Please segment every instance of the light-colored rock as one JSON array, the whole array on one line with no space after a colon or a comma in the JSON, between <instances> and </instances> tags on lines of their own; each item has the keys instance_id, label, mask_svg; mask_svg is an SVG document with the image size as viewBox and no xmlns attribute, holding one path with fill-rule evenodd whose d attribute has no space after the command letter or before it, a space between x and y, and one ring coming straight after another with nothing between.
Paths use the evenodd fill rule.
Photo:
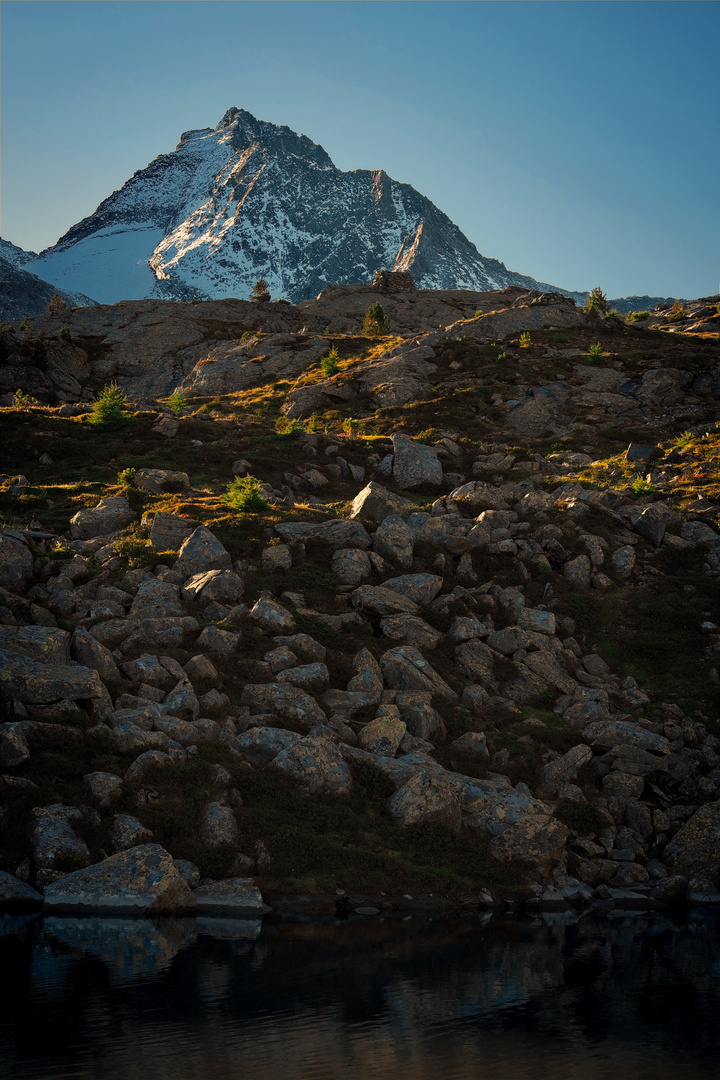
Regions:
<instances>
[{"instance_id":1,"label":"light-colored rock","mask_svg":"<svg viewBox=\"0 0 720 1080\"><path fill-rule=\"evenodd\" d=\"M438 594L442 588L443 580L440 576L423 573L419 574L408 574L384 580L382 587L386 589L390 589L408 598L418 604L429 604Z\"/></svg>"},{"instance_id":2,"label":"light-colored rock","mask_svg":"<svg viewBox=\"0 0 720 1080\"><path fill-rule=\"evenodd\" d=\"M224 604L235 605L242 599L244 588L244 581L236 572L229 570L212 570L193 575L190 579L186 581L181 590L182 600L206 603L213 602Z\"/></svg>"},{"instance_id":3,"label":"light-colored rock","mask_svg":"<svg viewBox=\"0 0 720 1080\"><path fill-rule=\"evenodd\" d=\"M390 689L405 691L423 691L435 694L442 699L453 703L457 701L457 695L437 673L417 649L402 645L389 650L380 658L380 665L386 684Z\"/></svg>"},{"instance_id":4,"label":"light-colored rock","mask_svg":"<svg viewBox=\"0 0 720 1080\"><path fill-rule=\"evenodd\" d=\"M44 902L47 909L77 914L193 914L196 905L191 890L178 872L171 856L158 844L145 844L112 856L102 862L67 875L45 889Z\"/></svg>"},{"instance_id":5,"label":"light-colored rock","mask_svg":"<svg viewBox=\"0 0 720 1080\"><path fill-rule=\"evenodd\" d=\"M468 731L459 738L454 740L451 745L460 752L474 756L484 760L489 760L489 752L487 746L486 736L484 732Z\"/></svg>"},{"instance_id":6,"label":"light-colored rock","mask_svg":"<svg viewBox=\"0 0 720 1080\"><path fill-rule=\"evenodd\" d=\"M125 814L120 814L114 816L111 828L111 842L114 854L151 841L153 837L152 831L141 824L135 817Z\"/></svg>"},{"instance_id":7,"label":"light-colored rock","mask_svg":"<svg viewBox=\"0 0 720 1080\"><path fill-rule=\"evenodd\" d=\"M152 547L159 551L178 551L187 538L193 533L187 518L177 515L158 512L154 516L150 530L150 540Z\"/></svg>"},{"instance_id":8,"label":"light-colored rock","mask_svg":"<svg viewBox=\"0 0 720 1080\"><path fill-rule=\"evenodd\" d=\"M70 634L66 631L56 628L41 626L0 626L0 649L7 649L27 656L44 664L66 664L70 662Z\"/></svg>"},{"instance_id":9,"label":"light-colored rock","mask_svg":"<svg viewBox=\"0 0 720 1080\"><path fill-rule=\"evenodd\" d=\"M412 736L426 741L438 737L443 737L445 732L444 724L439 714L431 705L432 695L424 692L400 692L395 694L395 701L398 708L401 720L405 723L407 730Z\"/></svg>"},{"instance_id":10,"label":"light-colored rock","mask_svg":"<svg viewBox=\"0 0 720 1080\"><path fill-rule=\"evenodd\" d=\"M375 481L370 481L358 494L353 501L350 513L350 518L361 518L380 522L389 515L401 516L411 514L415 508L414 504L408 500L388 490Z\"/></svg>"},{"instance_id":11,"label":"light-colored rock","mask_svg":"<svg viewBox=\"0 0 720 1080\"><path fill-rule=\"evenodd\" d=\"M115 774L102 772L95 772L84 775L83 779L91 798L104 808L110 807L119 800L122 790L122 779Z\"/></svg>"},{"instance_id":12,"label":"light-colored rock","mask_svg":"<svg viewBox=\"0 0 720 1080\"><path fill-rule=\"evenodd\" d=\"M402 613L416 614L419 606L411 599L392 589L388 589L383 586L361 585L351 593L351 600L354 607L361 612L366 611L378 615L384 616Z\"/></svg>"},{"instance_id":13,"label":"light-colored rock","mask_svg":"<svg viewBox=\"0 0 720 1080\"><path fill-rule=\"evenodd\" d=\"M635 552L631 545L626 545L617 549L612 556L612 560L618 577L624 580L630 577L634 568L636 559Z\"/></svg>"},{"instance_id":14,"label":"light-colored rock","mask_svg":"<svg viewBox=\"0 0 720 1080\"><path fill-rule=\"evenodd\" d=\"M587 555L581 555L567 562L563 566L563 577L575 588L587 588L590 584L592 573L592 565Z\"/></svg>"},{"instance_id":15,"label":"light-colored rock","mask_svg":"<svg viewBox=\"0 0 720 1080\"><path fill-rule=\"evenodd\" d=\"M283 634L293 630L295 626L294 616L282 605L275 601L262 596L254 605L248 614L256 622L263 631L269 634Z\"/></svg>"},{"instance_id":16,"label":"light-colored rock","mask_svg":"<svg viewBox=\"0 0 720 1080\"><path fill-rule=\"evenodd\" d=\"M0 585L12 587L22 586L31 577L33 570L33 555L31 549L21 536L13 535L3 530L0 534Z\"/></svg>"},{"instance_id":17,"label":"light-colored rock","mask_svg":"<svg viewBox=\"0 0 720 1080\"><path fill-rule=\"evenodd\" d=\"M369 580L372 575L371 565L367 552L357 548L339 549L332 554L331 569L341 584L350 585L358 585Z\"/></svg>"},{"instance_id":18,"label":"light-colored rock","mask_svg":"<svg viewBox=\"0 0 720 1080\"><path fill-rule=\"evenodd\" d=\"M442 771L435 772L419 771L400 787L388 801L388 808L395 823L401 827L437 822L447 825L455 831L459 831L462 822L461 803L461 792L454 777Z\"/></svg>"},{"instance_id":19,"label":"light-colored rock","mask_svg":"<svg viewBox=\"0 0 720 1080\"><path fill-rule=\"evenodd\" d=\"M261 555L261 565L264 570L272 572L288 572L292 567L292 559L289 547L285 544L275 544L264 548Z\"/></svg>"},{"instance_id":20,"label":"light-colored rock","mask_svg":"<svg viewBox=\"0 0 720 1080\"><path fill-rule=\"evenodd\" d=\"M539 609L525 607L520 612L517 619L517 624L520 629L527 630L532 632L551 636L555 634L556 628L555 616L552 612L539 610Z\"/></svg>"},{"instance_id":21,"label":"light-colored rock","mask_svg":"<svg viewBox=\"0 0 720 1080\"><path fill-rule=\"evenodd\" d=\"M325 794L348 794L352 788L352 775L341 754L333 742L325 738L308 736L294 743L279 753L273 762L274 767L278 768L296 780L301 791L306 795Z\"/></svg>"},{"instance_id":22,"label":"light-colored rock","mask_svg":"<svg viewBox=\"0 0 720 1080\"><path fill-rule=\"evenodd\" d=\"M568 834L567 827L556 819L546 814L530 814L524 815L491 840L488 849L490 855L502 862L520 860L537 867L549 867L561 860Z\"/></svg>"},{"instance_id":23,"label":"light-colored rock","mask_svg":"<svg viewBox=\"0 0 720 1080\"><path fill-rule=\"evenodd\" d=\"M211 531L204 526L199 526L194 531L183 543L178 554L178 559L174 565L175 569L186 577L211 570L232 570L232 564L231 557Z\"/></svg>"},{"instance_id":24,"label":"light-colored rock","mask_svg":"<svg viewBox=\"0 0 720 1080\"><path fill-rule=\"evenodd\" d=\"M263 915L271 910L263 901L261 894L255 885L252 878L232 878L219 881L206 880L195 891L194 896L199 916L221 916L244 920L260 919Z\"/></svg>"},{"instance_id":25,"label":"light-colored rock","mask_svg":"<svg viewBox=\"0 0 720 1080\"><path fill-rule=\"evenodd\" d=\"M211 802L204 812L199 834L202 841L207 847L214 848L236 845L239 837L239 829L237 821L231 808L216 802Z\"/></svg>"},{"instance_id":26,"label":"light-colored rock","mask_svg":"<svg viewBox=\"0 0 720 1080\"><path fill-rule=\"evenodd\" d=\"M89 849L84 841L75 831L75 826L82 824L82 814L79 808L53 804L46 807L33 807L34 824L32 832L33 836L33 860L37 870L54 870L63 869L78 862L86 866L90 859Z\"/></svg>"},{"instance_id":27,"label":"light-colored rock","mask_svg":"<svg viewBox=\"0 0 720 1080\"><path fill-rule=\"evenodd\" d=\"M93 508L87 508L79 511L71 518L70 529L73 539L91 539L98 536L104 536L119 531L136 520L138 515L131 507L125 495L105 497Z\"/></svg>"},{"instance_id":28,"label":"light-colored rock","mask_svg":"<svg viewBox=\"0 0 720 1080\"><path fill-rule=\"evenodd\" d=\"M134 483L137 488L155 494L160 494L190 491L190 483L188 475L184 472L159 469L143 468L136 471Z\"/></svg>"},{"instance_id":29,"label":"light-colored rock","mask_svg":"<svg viewBox=\"0 0 720 1080\"><path fill-rule=\"evenodd\" d=\"M592 759L592 751L590 747L584 744L579 744L569 750L561 757L545 765L542 770L542 782L547 791L552 794L559 793L565 784L571 783L576 779L579 769Z\"/></svg>"},{"instance_id":30,"label":"light-colored rock","mask_svg":"<svg viewBox=\"0 0 720 1080\"><path fill-rule=\"evenodd\" d=\"M434 449L402 434L394 434L392 438L394 451L393 476L398 487L403 491L428 484L436 486L441 484L443 475L442 466Z\"/></svg>"},{"instance_id":31,"label":"light-colored rock","mask_svg":"<svg viewBox=\"0 0 720 1080\"><path fill-rule=\"evenodd\" d=\"M129 615L134 619L147 619L182 617L186 614L184 606L181 601L178 585L152 578L142 582L133 600Z\"/></svg>"},{"instance_id":32,"label":"light-colored rock","mask_svg":"<svg viewBox=\"0 0 720 1080\"><path fill-rule=\"evenodd\" d=\"M298 686L308 686L314 689L327 686L330 680L329 671L325 664L319 663L315 663L285 668L276 675L276 681L282 683L288 683Z\"/></svg>"},{"instance_id":33,"label":"light-colored rock","mask_svg":"<svg viewBox=\"0 0 720 1080\"><path fill-rule=\"evenodd\" d=\"M290 721L298 722L306 731L315 724L325 722L327 718L314 697L297 687L286 683L270 682L265 684L246 684L242 692L242 702L250 706L251 710L259 714L271 713Z\"/></svg>"},{"instance_id":34,"label":"light-colored rock","mask_svg":"<svg viewBox=\"0 0 720 1080\"><path fill-rule=\"evenodd\" d=\"M240 634L210 626L203 629L196 642L196 646L203 652L208 652L217 657L224 658L231 656L237 651L241 636Z\"/></svg>"},{"instance_id":35,"label":"light-colored rock","mask_svg":"<svg viewBox=\"0 0 720 1080\"><path fill-rule=\"evenodd\" d=\"M398 614L384 617L381 622L381 629L384 635L392 640L413 646L421 650L428 649L434 649L443 635L419 617L407 614Z\"/></svg>"},{"instance_id":36,"label":"light-colored rock","mask_svg":"<svg viewBox=\"0 0 720 1080\"><path fill-rule=\"evenodd\" d=\"M666 737L645 729L630 721L614 720L606 722L599 721L591 723L582 730L583 737L590 745L604 747L608 749L618 746L625 746L638 749L654 755L666 755L670 753L670 745Z\"/></svg>"},{"instance_id":37,"label":"light-colored rock","mask_svg":"<svg viewBox=\"0 0 720 1080\"><path fill-rule=\"evenodd\" d=\"M331 549L337 549L353 547L367 550L371 544L370 536L360 522L346 519L336 519L318 523L294 522L279 522L276 526L276 531L285 543L302 543L313 541L328 545Z\"/></svg>"},{"instance_id":38,"label":"light-colored rock","mask_svg":"<svg viewBox=\"0 0 720 1080\"><path fill-rule=\"evenodd\" d=\"M413 554L414 535L402 518L396 515L389 515L382 522L374 534L372 541L373 551L387 561L403 570L410 570L412 566Z\"/></svg>"},{"instance_id":39,"label":"light-colored rock","mask_svg":"<svg viewBox=\"0 0 720 1080\"><path fill-rule=\"evenodd\" d=\"M244 758L254 767L261 768L273 760L282 751L302 739L298 733L280 728L268 727L257 727L250 729L238 737L237 744Z\"/></svg>"},{"instance_id":40,"label":"light-colored rock","mask_svg":"<svg viewBox=\"0 0 720 1080\"><path fill-rule=\"evenodd\" d=\"M359 742L361 747L371 753L390 757L394 757L406 732L406 725L399 718L391 716L378 716L359 731Z\"/></svg>"}]
</instances>

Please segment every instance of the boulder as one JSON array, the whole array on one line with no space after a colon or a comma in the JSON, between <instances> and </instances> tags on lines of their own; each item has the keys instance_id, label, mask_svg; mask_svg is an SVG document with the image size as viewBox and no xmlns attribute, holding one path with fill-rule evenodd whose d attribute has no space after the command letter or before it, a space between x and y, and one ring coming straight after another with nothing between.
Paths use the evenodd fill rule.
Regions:
<instances>
[{"instance_id":1,"label":"boulder","mask_svg":"<svg viewBox=\"0 0 720 1080\"><path fill-rule=\"evenodd\" d=\"M211 802L204 812L200 829L200 838L207 847L214 848L236 845L239 837L239 829L237 821L231 808L216 802Z\"/></svg>"},{"instance_id":2,"label":"boulder","mask_svg":"<svg viewBox=\"0 0 720 1080\"><path fill-rule=\"evenodd\" d=\"M198 916L224 916L245 920L258 919L271 910L263 901L261 894L255 885L252 878L231 878L219 881L205 880L195 891L194 895Z\"/></svg>"},{"instance_id":3,"label":"boulder","mask_svg":"<svg viewBox=\"0 0 720 1080\"><path fill-rule=\"evenodd\" d=\"M419 443L405 435L395 433L392 437L394 454L393 477L400 490L412 489L427 484L438 486L442 483L443 473L442 466L433 447Z\"/></svg>"},{"instance_id":4,"label":"boulder","mask_svg":"<svg viewBox=\"0 0 720 1080\"><path fill-rule=\"evenodd\" d=\"M326 738L309 736L299 740L280 752L274 760L273 765L295 779L301 791L306 795L325 794L348 794L352 788L352 776L340 752L333 742Z\"/></svg>"},{"instance_id":5,"label":"boulder","mask_svg":"<svg viewBox=\"0 0 720 1080\"><path fill-rule=\"evenodd\" d=\"M193 914L196 906L192 892L178 871L170 854L157 844L145 844L109 857L102 862L68 875L45 888L44 901L46 909L77 914L127 914L132 915Z\"/></svg>"},{"instance_id":6,"label":"boulder","mask_svg":"<svg viewBox=\"0 0 720 1080\"><path fill-rule=\"evenodd\" d=\"M281 683L289 683L296 686L308 686L314 689L326 686L330 680L329 670L324 663L313 663L285 668L277 674L276 680Z\"/></svg>"},{"instance_id":7,"label":"boulder","mask_svg":"<svg viewBox=\"0 0 720 1080\"><path fill-rule=\"evenodd\" d=\"M714 885L719 884L720 870L720 801L701 806L679 830L664 850L662 858L670 869L678 873L693 877L698 876L711 879Z\"/></svg>"},{"instance_id":8,"label":"boulder","mask_svg":"<svg viewBox=\"0 0 720 1080\"><path fill-rule=\"evenodd\" d=\"M43 898L41 894L24 882L3 871L0 871L0 911L33 909L41 907L43 903Z\"/></svg>"},{"instance_id":9,"label":"boulder","mask_svg":"<svg viewBox=\"0 0 720 1080\"><path fill-rule=\"evenodd\" d=\"M137 514L131 507L126 496L122 495L103 498L95 507L80 510L71 518L70 529L73 539L91 539L98 536L105 536L123 529L137 519Z\"/></svg>"},{"instance_id":10,"label":"boulder","mask_svg":"<svg viewBox=\"0 0 720 1080\"><path fill-rule=\"evenodd\" d=\"M35 705L48 704L62 700L80 701L89 700L97 705L111 709L112 703L108 692L96 671L73 662L61 665L41 663L19 653L0 648L0 668L3 672L3 685L17 700Z\"/></svg>"},{"instance_id":11,"label":"boulder","mask_svg":"<svg viewBox=\"0 0 720 1080\"><path fill-rule=\"evenodd\" d=\"M359 521L337 519L318 523L292 522L281 522L276 525L276 531L285 543L302 543L313 541L325 544L334 549L353 547L367 550L371 544L370 536Z\"/></svg>"},{"instance_id":12,"label":"boulder","mask_svg":"<svg viewBox=\"0 0 720 1080\"><path fill-rule=\"evenodd\" d=\"M441 576L424 573L418 574L407 574L385 580L381 586L385 589L390 589L408 598L418 604L428 604L435 598L442 588L443 580Z\"/></svg>"},{"instance_id":13,"label":"boulder","mask_svg":"<svg viewBox=\"0 0 720 1080\"><path fill-rule=\"evenodd\" d=\"M587 555L580 555L574 559L570 560L563 565L563 577L575 588L587 588L590 584L592 573L592 565Z\"/></svg>"},{"instance_id":14,"label":"boulder","mask_svg":"<svg viewBox=\"0 0 720 1080\"><path fill-rule=\"evenodd\" d=\"M561 757L546 764L542 770L542 782L547 791L552 794L559 793L564 785L574 781L580 768L592 759L592 751L590 747L582 743L572 748Z\"/></svg>"},{"instance_id":15,"label":"boulder","mask_svg":"<svg viewBox=\"0 0 720 1080\"><path fill-rule=\"evenodd\" d=\"M328 719L314 697L295 686L279 682L270 682L265 684L246 684L242 692L242 703L250 706L252 712L259 714L273 713L289 721L297 723L306 731L316 723L323 723Z\"/></svg>"},{"instance_id":16,"label":"boulder","mask_svg":"<svg viewBox=\"0 0 720 1080\"><path fill-rule=\"evenodd\" d=\"M178 586L155 578L151 578L142 582L133 600L130 612L130 617L139 620L147 618L151 619L181 617L185 616L185 609L181 601Z\"/></svg>"},{"instance_id":17,"label":"boulder","mask_svg":"<svg viewBox=\"0 0 720 1080\"><path fill-rule=\"evenodd\" d=\"M159 469L143 468L136 471L134 480L135 486L140 489L155 494L190 492L190 483L188 475L184 472Z\"/></svg>"},{"instance_id":18,"label":"boulder","mask_svg":"<svg viewBox=\"0 0 720 1080\"><path fill-rule=\"evenodd\" d=\"M488 847L488 854L502 862L521 861L528 863L535 867L548 869L559 862L563 855L568 834L567 827L549 814L526 814L511 824L498 836L493 837Z\"/></svg>"},{"instance_id":19,"label":"boulder","mask_svg":"<svg viewBox=\"0 0 720 1080\"><path fill-rule=\"evenodd\" d=\"M143 683L167 691L171 689L184 674L183 669L177 661L170 657L157 656L152 654L143 654L135 660L121 664L122 670L126 677L136 683Z\"/></svg>"},{"instance_id":20,"label":"boulder","mask_svg":"<svg viewBox=\"0 0 720 1080\"><path fill-rule=\"evenodd\" d=\"M671 515L671 510L665 503L657 502L647 507L643 512L633 523L633 529L657 548L662 544L669 519Z\"/></svg>"},{"instance_id":21,"label":"boulder","mask_svg":"<svg viewBox=\"0 0 720 1080\"><path fill-rule=\"evenodd\" d=\"M187 538L193 533L187 518L177 515L158 512L154 516L150 530L150 540L152 547L159 551L178 551Z\"/></svg>"},{"instance_id":22,"label":"boulder","mask_svg":"<svg viewBox=\"0 0 720 1080\"><path fill-rule=\"evenodd\" d=\"M90 859L89 850L83 839L75 833L73 826L82 823L82 814L79 808L53 804L46 807L33 807L34 824L32 832L33 836L33 860L37 870L56 870L66 868L70 865L80 863L86 866Z\"/></svg>"},{"instance_id":23,"label":"boulder","mask_svg":"<svg viewBox=\"0 0 720 1080\"><path fill-rule=\"evenodd\" d=\"M84 775L83 780L91 798L104 808L110 807L119 800L122 790L122 779L114 773L94 772Z\"/></svg>"},{"instance_id":24,"label":"boulder","mask_svg":"<svg viewBox=\"0 0 720 1080\"><path fill-rule=\"evenodd\" d=\"M64 630L43 626L0 626L0 649L8 649L16 653L20 653L44 664L66 664L70 662L70 634Z\"/></svg>"},{"instance_id":25,"label":"boulder","mask_svg":"<svg viewBox=\"0 0 720 1080\"><path fill-rule=\"evenodd\" d=\"M21 536L2 531L0 535L0 586L22 587L31 576L33 571L33 555L29 546Z\"/></svg>"},{"instance_id":26,"label":"boulder","mask_svg":"<svg viewBox=\"0 0 720 1080\"><path fill-rule=\"evenodd\" d=\"M413 646L421 650L428 649L434 649L443 635L419 617L407 614L399 614L384 617L381 622L381 629L384 635L394 641L399 641L405 644Z\"/></svg>"},{"instance_id":27,"label":"boulder","mask_svg":"<svg viewBox=\"0 0 720 1080\"><path fill-rule=\"evenodd\" d=\"M371 579L372 571L370 561L366 551L357 548L337 549L333 554L331 562L331 570L337 578L340 584L356 586Z\"/></svg>"},{"instance_id":28,"label":"boulder","mask_svg":"<svg viewBox=\"0 0 720 1080\"><path fill-rule=\"evenodd\" d=\"M70 649L73 659L78 663L97 672L101 680L106 683L118 683L121 679L120 673L111 652L83 627L77 627L72 636L70 643Z\"/></svg>"},{"instance_id":29,"label":"boulder","mask_svg":"<svg viewBox=\"0 0 720 1080\"><path fill-rule=\"evenodd\" d=\"M401 827L437 822L447 825L455 831L459 831L462 819L461 806L462 792L453 775L440 771L432 771L421 770L415 774L395 792L388 801L388 809L395 823Z\"/></svg>"},{"instance_id":30,"label":"boulder","mask_svg":"<svg viewBox=\"0 0 720 1080\"><path fill-rule=\"evenodd\" d=\"M267 726L252 728L237 738L236 744L243 756L253 767L261 768L272 760L282 751L300 740L301 736L296 732Z\"/></svg>"},{"instance_id":31,"label":"boulder","mask_svg":"<svg viewBox=\"0 0 720 1080\"><path fill-rule=\"evenodd\" d=\"M199 526L183 543L179 551L177 560L173 568L186 577L211 570L232 570L232 564L231 557L213 533L204 526Z\"/></svg>"},{"instance_id":32,"label":"boulder","mask_svg":"<svg viewBox=\"0 0 720 1080\"><path fill-rule=\"evenodd\" d=\"M232 655L237 651L241 637L241 633L235 633L212 626L208 626L203 629L196 642L196 646L202 651L209 652L217 657L224 658Z\"/></svg>"},{"instance_id":33,"label":"boulder","mask_svg":"<svg viewBox=\"0 0 720 1080\"><path fill-rule=\"evenodd\" d=\"M389 515L406 516L412 513L416 509L413 503L403 497L391 492L375 481L370 481L358 494L353 501L349 517L369 519L379 522Z\"/></svg>"},{"instance_id":34,"label":"boulder","mask_svg":"<svg viewBox=\"0 0 720 1080\"><path fill-rule=\"evenodd\" d=\"M276 544L263 548L261 556L261 563L263 570L271 572L288 572L292 567L292 558L289 546L286 544Z\"/></svg>"},{"instance_id":35,"label":"boulder","mask_svg":"<svg viewBox=\"0 0 720 1080\"><path fill-rule=\"evenodd\" d=\"M351 601L356 610L371 612L376 615L385 616L401 613L416 614L419 607L415 602L398 591L381 586L362 585L353 591L351 595Z\"/></svg>"},{"instance_id":36,"label":"boulder","mask_svg":"<svg viewBox=\"0 0 720 1080\"><path fill-rule=\"evenodd\" d=\"M410 570L412 566L413 556L414 535L402 518L396 515L390 515L383 520L373 536L372 546L374 552L392 564L396 565L402 570Z\"/></svg>"},{"instance_id":37,"label":"boulder","mask_svg":"<svg viewBox=\"0 0 720 1080\"><path fill-rule=\"evenodd\" d=\"M153 836L152 831L144 826L135 817L125 814L120 814L114 816L111 828L111 842L114 854L151 841Z\"/></svg>"},{"instance_id":38,"label":"boulder","mask_svg":"<svg viewBox=\"0 0 720 1080\"><path fill-rule=\"evenodd\" d=\"M582 734L590 745L604 747L609 750L617 746L623 746L644 751L649 754L666 755L670 753L670 745L668 739L656 733L641 727L630 721L615 720L605 722L601 721L593 722L583 729Z\"/></svg>"},{"instance_id":39,"label":"boulder","mask_svg":"<svg viewBox=\"0 0 720 1080\"><path fill-rule=\"evenodd\" d=\"M229 570L212 570L196 574L186 581L181 590L182 600L206 603L211 602L235 605L242 599L244 588L244 581L236 572Z\"/></svg>"},{"instance_id":40,"label":"boulder","mask_svg":"<svg viewBox=\"0 0 720 1080\"><path fill-rule=\"evenodd\" d=\"M295 620L293 615L282 605L266 597L260 597L249 612L250 617L256 622L263 631L269 634L282 634L295 629Z\"/></svg>"},{"instance_id":41,"label":"boulder","mask_svg":"<svg viewBox=\"0 0 720 1080\"><path fill-rule=\"evenodd\" d=\"M380 665L386 684L390 689L404 691L421 691L428 692L452 703L457 702L457 694L449 687L417 649L404 645L388 650L380 660Z\"/></svg>"},{"instance_id":42,"label":"boulder","mask_svg":"<svg viewBox=\"0 0 720 1080\"><path fill-rule=\"evenodd\" d=\"M359 742L361 747L371 753L388 757L394 757L407 730L405 723L397 717L388 715L383 715L377 717L361 729L359 735Z\"/></svg>"}]
</instances>

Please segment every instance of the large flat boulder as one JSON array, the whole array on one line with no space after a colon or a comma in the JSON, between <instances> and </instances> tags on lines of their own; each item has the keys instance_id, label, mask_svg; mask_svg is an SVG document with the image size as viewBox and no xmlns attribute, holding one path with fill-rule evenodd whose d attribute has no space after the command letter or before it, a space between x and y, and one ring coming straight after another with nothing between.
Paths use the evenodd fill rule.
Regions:
<instances>
[{"instance_id":1,"label":"large flat boulder","mask_svg":"<svg viewBox=\"0 0 720 1080\"><path fill-rule=\"evenodd\" d=\"M219 881L205 881L195 891L194 896L197 906L198 916L224 916L239 919L258 919L272 909L262 901L262 895L255 885L252 878L232 878Z\"/></svg>"},{"instance_id":2,"label":"large flat boulder","mask_svg":"<svg viewBox=\"0 0 720 1080\"><path fill-rule=\"evenodd\" d=\"M108 692L96 671L73 662L66 664L45 664L10 650L0 649L0 669L3 673L3 686L19 700L32 704L49 704L61 700L93 700L112 709L112 703Z\"/></svg>"},{"instance_id":3,"label":"large flat boulder","mask_svg":"<svg viewBox=\"0 0 720 1080\"><path fill-rule=\"evenodd\" d=\"M158 844L144 844L112 856L102 862L67 875L45 888L45 907L51 910L80 914L192 914L196 908L195 897L178 871L170 854Z\"/></svg>"}]
</instances>

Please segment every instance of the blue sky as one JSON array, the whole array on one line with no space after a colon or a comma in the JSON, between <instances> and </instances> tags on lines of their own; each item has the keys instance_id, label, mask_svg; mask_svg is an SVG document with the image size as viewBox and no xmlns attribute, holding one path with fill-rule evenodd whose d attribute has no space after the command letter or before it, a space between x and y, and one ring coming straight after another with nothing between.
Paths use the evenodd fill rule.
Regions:
<instances>
[{"instance_id":1,"label":"blue sky","mask_svg":"<svg viewBox=\"0 0 720 1080\"><path fill-rule=\"evenodd\" d=\"M183 129L215 125L229 106L243 107L262 119L286 125L320 143L340 169L380 168L431 198L487 256L499 258L511 269L575 290L600 285L609 296L643 294L692 297L716 292L720 275L720 64L720 4L714 0L582 2L435 0L321 0L3 0L0 10L2 118L2 237L31 250L49 246L135 171L176 145Z\"/></svg>"}]
</instances>

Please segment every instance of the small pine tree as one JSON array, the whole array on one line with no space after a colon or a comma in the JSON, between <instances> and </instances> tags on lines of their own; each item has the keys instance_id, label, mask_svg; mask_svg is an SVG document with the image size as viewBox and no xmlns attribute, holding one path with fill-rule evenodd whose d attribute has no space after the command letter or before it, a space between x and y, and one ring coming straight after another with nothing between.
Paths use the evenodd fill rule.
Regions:
<instances>
[{"instance_id":1,"label":"small pine tree","mask_svg":"<svg viewBox=\"0 0 720 1080\"><path fill-rule=\"evenodd\" d=\"M131 419L125 409L127 400L124 392L114 382L107 385L96 398L88 421L95 426L109 428L118 427L128 423Z\"/></svg>"},{"instance_id":2,"label":"small pine tree","mask_svg":"<svg viewBox=\"0 0 720 1080\"><path fill-rule=\"evenodd\" d=\"M600 287L595 287L587 296L587 300L584 311L589 314L595 313L601 315L606 315L608 310L608 300Z\"/></svg>"},{"instance_id":3,"label":"small pine tree","mask_svg":"<svg viewBox=\"0 0 720 1080\"><path fill-rule=\"evenodd\" d=\"M63 297L59 292L55 292L51 297L46 307L46 313L53 315L54 314L60 314L67 310L67 305Z\"/></svg>"},{"instance_id":4,"label":"small pine tree","mask_svg":"<svg viewBox=\"0 0 720 1080\"><path fill-rule=\"evenodd\" d=\"M389 329L382 304L376 302L370 306L366 314L363 326L363 335L370 338L382 336L389 333Z\"/></svg>"},{"instance_id":5,"label":"small pine tree","mask_svg":"<svg viewBox=\"0 0 720 1080\"><path fill-rule=\"evenodd\" d=\"M268 302L271 297L265 281L263 277L260 277L255 284L250 295L250 299L257 302Z\"/></svg>"}]
</instances>

